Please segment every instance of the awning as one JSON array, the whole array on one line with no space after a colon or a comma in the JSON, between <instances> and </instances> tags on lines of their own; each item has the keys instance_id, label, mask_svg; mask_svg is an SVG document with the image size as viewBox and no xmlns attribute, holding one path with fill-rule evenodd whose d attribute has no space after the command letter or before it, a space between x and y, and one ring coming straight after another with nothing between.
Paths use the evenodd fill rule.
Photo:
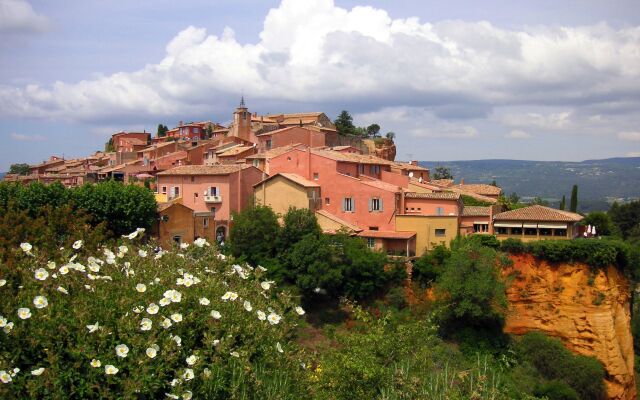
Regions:
<instances>
[{"instance_id":1,"label":"awning","mask_svg":"<svg viewBox=\"0 0 640 400\"><path fill-rule=\"evenodd\" d=\"M538 226L539 228L558 229L567 229L567 224L559 224L548 223L544 224L539 224Z\"/></svg>"},{"instance_id":2,"label":"awning","mask_svg":"<svg viewBox=\"0 0 640 400\"><path fill-rule=\"evenodd\" d=\"M525 228L537 228L538 226L538 224L534 223L524 223L523 226Z\"/></svg>"},{"instance_id":3,"label":"awning","mask_svg":"<svg viewBox=\"0 0 640 400\"><path fill-rule=\"evenodd\" d=\"M494 227L505 227L516 228L520 228L522 227L522 223L506 222L496 222L495 224L494 222Z\"/></svg>"},{"instance_id":4,"label":"awning","mask_svg":"<svg viewBox=\"0 0 640 400\"><path fill-rule=\"evenodd\" d=\"M473 224L488 225L489 223L489 221L474 221Z\"/></svg>"}]
</instances>

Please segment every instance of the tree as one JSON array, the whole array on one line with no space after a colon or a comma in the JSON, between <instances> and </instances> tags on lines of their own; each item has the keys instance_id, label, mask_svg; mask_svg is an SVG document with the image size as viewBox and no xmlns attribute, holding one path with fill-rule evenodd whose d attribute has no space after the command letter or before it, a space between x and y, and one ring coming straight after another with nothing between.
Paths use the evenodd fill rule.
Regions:
<instances>
[{"instance_id":1,"label":"tree","mask_svg":"<svg viewBox=\"0 0 640 400\"><path fill-rule=\"evenodd\" d=\"M566 196L564 195L563 194L559 207L560 210L565 210L566 206Z\"/></svg>"},{"instance_id":2,"label":"tree","mask_svg":"<svg viewBox=\"0 0 640 400\"><path fill-rule=\"evenodd\" d=\"M213 134L213 131L212 124L207 124L206 128L205 129L205 138L209 139L212 138Z\"/></svg>"},{"instance_id":3,"label":"tree","mask_svg":"<svg viewBox=\"0 0 640 400\"><path fill-rule=\"evenodd\" d=\"M575 213L576 211L577 213L578 201L578 187L577 185L573 185L570 201L570 211Z\"/></svg>"},{"instance_id":4,"label":"tree","mask_svg":"<svg viewBox=\"0 0 640 400\"><path fill-rule=\"evenodd\" d=\"M378 137L381 128L380 127L378 124L375 123L370 125L366 128L366 132L368 137Z\"/></svg>"},{"instance_id":5,"label":"tree","mask_svg":"<svg viewBox=\"0 0 640 400\"><path fill-rule=\"evenodd\" d=\"M537 197L534 197L530 203L532 205L537 205L548 206L549 204L549 202L540 197L536 196Z\"/></svg>"},{"instance_id":6,"label":"tree","mask_svg":"<svg viewBox=\"0 0 640 400\"><path fill-rule=\"evenodd\" d=\"M316 237L320 236L322 231L318 223L314 212L308 209L302 209L290 208L283 218L284 224L281 231L280 238L280 244L282 251L286 251L291 248L304 237L308 235L312 235Z\"/></svg>"},{"instance_id":7,"label":"tree","mask_svg":"<svg viewBox=\"0 0 640 400\"><path fill-rule=\"evenodd\" d=\"M617 228L625 239L634 238L640 238L640 199L626 204L622 204L614 203L608 212Z\"/></svg>"},{"instance_id":8,"label":"tree","mask_svg":"<svg viewBox=\"0 0 640 400\"><path fill-rule=\"evenodd\" d=\"M237 257L244 257L250 264L255 266L267 262L272 258L276 257L278 245L278 239L281 229L276 215L270 207L258 205L253 207L248 208L241 212L233 215L233 219L234 223L230 231L230 248L233 255Z\"/></svg>"},{"instance_id":9,"label":"tree","mask_svg":"<svg viewBox=\"0 0 640 400\"><path fill-rule=\"evenodd\" d=\"M432 176L432 179L436 180L445 179L453 179L453 176L450 168L443 166L436 166L435 170Z\"/></svg>"},{"instance_id":10,"label":"tree","mask_svg":"<svg viewBox=\"0 0 640 400\"><path fill-rule=\"evenodd\" d=\"M386 138L390 140L394 140L396 135L394 132L390 131L391 132L387 132L385 136L386 136Z\"/></svg>"},{"instance_id":11,"label":"tree","mask_svg":"<svg viewBox=\"0 0 640 400\"><path fill-rule=\"evenodd\" d=\"M11 174L25 175L29 175L30 171L30 165L25 163L17 163L11 165L8 173Z\"/></svg>"},{"instance_id":12,"label":"tree","mask_svg":"<svg viewBox=\"0 0 640 400\"><path fill-rule=\"evenodd\" d=\"M158 124L157 131L157 137L165 137L168 131L168 127L167 126L162 124Z\"/></svg>"},{"instance_id":13,"label":"tree","mask_svg":"<svg viewBox=\"0 0 640 400\"><path fill-rule=\"evenodd\" d=\"M339 134L344 136L349 135L354 135L356 130L356 129L353 123L353 119L349 112L345 110L343 110L334 122L334 124L338 133Z\"/></svg>"},{"instance_id":14,"label":"tree","mask_svg":"<svg viewBox=\"0 0 640 400\"><path fill-rule=\"evenodd\" d=\"M113 144L113 140L111 137L106 144L105 142L105 152L114 152L115 150L115 148Z\"/></svg>"},{"instance_id":15,"label":"tree","mask_svg":"<svg viewBox=\"0 0 640 400\"><path fill-rule=\"evenodd\" d=\"M498 186L496 180L492 180L491 185L492 186L496 187Z\"/></svg>"},{"instance_id":16,"label":"tree","mask_svg":"<svg viewBox=\"0 0 640 400\"><path fill-rule=\"evenodd\" d=\"M613 234L617 230L610 215L605 212L598 211L594 211L586 215L582 223L584 226L590 225L596 227L596 233L601 236L609 236Z\"/></svg>"}]
</instances>

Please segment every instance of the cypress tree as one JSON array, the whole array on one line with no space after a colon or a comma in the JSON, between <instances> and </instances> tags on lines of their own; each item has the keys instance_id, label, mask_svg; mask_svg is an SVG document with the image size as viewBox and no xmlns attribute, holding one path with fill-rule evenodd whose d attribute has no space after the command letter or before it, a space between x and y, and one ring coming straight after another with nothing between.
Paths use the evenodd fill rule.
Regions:
<instances>
[{"instance_id":1,"label":"cypress tree","mask_svg":"<svg viewBox=\"0 0 640 400\"><path fill-rule=\"evenodd\" d=\"M559 209L561 210L565 210L566 206L566 196L564 195L563 194L562 199L560 203Z\"/></svg>"},{"instance_id":2,"label":"cypress tree","mask_svg":"<svg viewBox=\"0 0 640 400\"><path fill-rule=\"evenodd\" d=\"M572 189L572 191L570 201L570 211L573 212L577 212L578 198L578 186L574 185Z\"/></svg>"}]
</instances>

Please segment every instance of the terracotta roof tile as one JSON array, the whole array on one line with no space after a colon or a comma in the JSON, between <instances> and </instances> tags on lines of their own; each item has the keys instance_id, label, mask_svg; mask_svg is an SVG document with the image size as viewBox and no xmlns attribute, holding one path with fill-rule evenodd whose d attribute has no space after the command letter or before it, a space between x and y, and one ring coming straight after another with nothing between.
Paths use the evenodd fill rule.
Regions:
<instances>
[{"instance_id":1,"label":"terracotta roof tile","mask_svg":"<svg viewBox=\"0 0 640 400\"><path fill-rule=\"evenodd\" d=\"M570 222L577 222L583 219L583 216L578 214L551 208L539 205L534 205L518 209L499 213L494 216L494 220L528 221L547 221Z\"/></svg>"},{"instance_id":2,"label":"terracotta roof tile","mask_svg":"<svg viewBox=\"0 0 640 400\"><path fill-rule=\"evenodd\" d=\"M461 194L453 192L444 192L422 193L409 192L405 194L405 197L410 198L436 199L441 200L458 200Z\"/></svg>"},{"instance_id":3,"label":"terracotta roof tile","mask_svg":"<svg viewBox=\"0 0 640 400\"><path fill-rule=\"evenodd\" d=\"M276 177L281 176L287 179L304 187L321 187L318 183L311 181L299 175L292 173L278 173L273 175L272 175L265 179L255 184L254 183L254 188Z\"/></svg>"},{"instance_id":4,"label":"terracotta roof tile","mask_svg":"<svg viewBox=\"0 0 640 400\"><path fill-rule=\"evenodd\" d=\"M310 151L314 154L328 158L336 161L357 163L364 164L387 165L392 166L396 164L391 161L374 156L370 155L364 155L352 153L346 153L335 151L329 150L313 149Z\"/></svg>"},{"instance_id":5,"label":"terracotta roof tile","mask_svg":"<svg viewBox=\"0 0 640 400\"><path fill-rule=\"evenodd\" d=\"M476 206L465 206L463 209L462 216L489 216L490 214L490 207Z\"/></svg>"},{"instance_id":6,"label":"terracotta roof tile","mask_svg":"<svg viewBox=\"0 0 640 400\"><path fill-rule=\"evenodd\" d=\"M218 155L219 156L221 157L234 156L250 150L254 148L254 146L238 146L230 149Z\"/></svg>"},{"instance_id":7,"label":"terracotta roof tile","mask_svg":"<svg viewBox=\"0 0 640 400\"><path fill-rule=\"evenodd\" d=\"M321 215L329 219L350 230L358 232L363 230L362 229L344 220L325 210L319 210L315 213Z\"/></svg>"},{"instance_id":8,"label":"terracotta roof tile","mask_svg":"<svg viewBox=\"0 0 640 400\"><path fill-rule=\"evenodd\" d=\"M430 180L429 183L439 186L445 187L449 187L453 185L454 184L454 180L452 179L438 179L434 180Z\"/></svg>"},{"instance_id":9,"label":"terracotta roof tile","mask_svg":"<svg viewBox=\"0 0 640 400\"><path fill-rule=\"evenodd\" d=\"M217 165L194 165L180 166L158 173L159 176L184 175L225 175L240 171L245 168L250 168L251 166L244 164L243 165L237 164L221 164Z\"/></svg>"},{"instance_id":10,"label":"terracotta roof tile","mask_svg":"<svg viewBox=\"0 0 640 400\"><path fill-rule=\"evenodd\" d=\"M415 236L416 236L416 232L404 231L382 231L368 230L364 230L358 234L358 236L372 238L400 239L410 239Z\"/></svg>"},{"instance_id":11,"label":"terracotta roof tile","mask_svg":"<svg viewBox=\"0 0 640 400\"><path fill-rule=\"evenodd\" d=\"M484 184L461 184L456 186L463 190L487 196L496 195L500 195L502 192L501 188L492 185Z\"/></svg>"}]
</instances>

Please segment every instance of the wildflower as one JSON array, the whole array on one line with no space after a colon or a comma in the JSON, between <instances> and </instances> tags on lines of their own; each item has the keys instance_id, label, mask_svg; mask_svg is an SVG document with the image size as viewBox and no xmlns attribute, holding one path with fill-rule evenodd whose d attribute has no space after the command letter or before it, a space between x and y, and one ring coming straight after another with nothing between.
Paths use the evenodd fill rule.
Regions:
<instances>
[{"instance_id":1,"label":"wildflower","mask_svg":"<svg viewBox=\"0 0 640 400\"><path fill-rule=\"evenodd\" d=\"M226 261L226 256L223 254L219 253L218 255L217 253L217 258L224 261L225 259Z\"/></svg>"},{"instance_id":2,"label":"wildflower","mask_svg":"<svg viewBox=\"0 0 640 400\"><path fill-rule=\"evenodd\" d=\"M182 340L181 337L176 335L177 336L173 336L172 339L178 346L182 346L181 345Z\"/></svg>"},{"instance_id":3,"label":"wildflower","mask_svg":"<svg viewBox=\"0 0 640 400\"><path fill-rule=\"evenodd\" d=\"M119 370L119 369L112 365L106 365L105 368L105 374L110 375L116 375Z\"/></svg>"},{"instance_id":4,"label":"wildflower","mask_svg":"<svg viewBox=\"0 0 640 400\"><path fill-rule=\"evenodd\" d=\"M165 393L166 396L171 399L179 399L179 396L173 394L167 393ZM174 386L173 384L172 386Z\"/></svg>"},{"instance_id":5,"label":"wildflower","mask_svg":"<svg viewBox=\"0 0 640 400\"><path fill-rule=\"evenodd\" d=\"M127 246L122 245L118 247L118 249L119 253L123 254L123 255L127 253L129 249L128 248ZM118 256L121 258L123 257Z\"/></svg>"},{"instance_id":6,"label":"wildflower","mask_svg":"<svg viewBox=\"0 0 640 400\"><path fill-rule=\"evenodd\" d=\"M72 263L70 266L70 267L79 272L85 272L85 266L79 263Z\"/></svg>"},{"instance_id":7,"label":"wildflower","mask_svg":"<svg viewBox=\"0 0 640 400\"><path fill-rule=\"evenodd\" d=\"M186 358L186 363L191 366L195 364L199 358L199 357L193 354Z\"/></svg>"},{"instance_id":8,"label":"wildflower","mask_svg":"<svg viewBox=\"0 0 640 400\"><path fill-rule=\"evenodd\" d=\"M175 313L170 316L171 320L172 320L177 323L182 321L183 319L182 314L178 313Z\"/></svg>"},{"instance_id":9,"label":"wildflower","mask_svg":"<svg viewBox=\"0 0 640 400\"><path fill-rule=\"evenodd\" d=\"M163 307L168 305L172 302L167 298L162 298L159 302L160 306L164 306Z\"/></svg>"},{"instance_id":10,"label":"wildflower","mask_svg":"<svg viewBox=\"0 0 640 400\"><path fill-rule=\"evenodd\" d=\"M283 353L283 350L279 342L276 343L276 348L278 352Z\"/></svg>"},{"instance_id":11,"label":"wildflower","mask_svg":"<svg viewBox=\"0 0 640 400\"><path fill-rule=\"evenodd\" d=\"M25 320L30 318L31 317L31 313L29 308L19 308L18 311L18 315L20 319Z\"/></svg>"},{"instance_id":12,"label":"wildflower","mask_svg":"<svg viewBox=\"0 0 640 400\"><path fill-rule=\"evenodd\" d=\"M26 253L29 254L32 249L32 245L30 243L26 242L20 244L20 248Z\"/></svg>"},{"instance_id":13,"label":"wildflower","mask_svg":"<svg viewBox=\"0 0 640 400\"><path fill-rule=\"evenodd\" d=\"M19 371L20 373L20 368L14 368L11 373L12 378L13 377L16 376Z\"/></svg>"},{"instance_id":14,"label":"wildflower","mask_svg":"<svg viewBox=\"0 0 640 400\"><path fill-rule=\"evenodd\" d=\"M275 282L273 281L264 281L260 284L262 288L265 291L270 289L272 284Z\"/></svg>"},{"instance_id":15,"label":"wildflower","mask_svg":"<svg viewBox=\"0 0 640 400\"><path fill-rule=\"evenodd\" d=\"M128 238L128 239L132 240L136 238L139 232L137 230L127 235L126 235L121 236L124 238Z\"/></svg>"},{"instance_id":16,"label":"wildflower","mask_svg":"<svg viewBox=\"0 0 640 400\"><path fill-rule=\"evenodd\" d=\"M262 321L266 320L266 315L263 311L259 310L257 311L258 319Z\"/></svg>"},{"instance_id":17,"label":"wildflower","mask_svg":"<svg viewBox=\"0 0 640 400\"><path fill-rule=\"evenodd\" d=\"M167 329L172 326L172 323L170 319L165 317L162 323L163 328Z\"/></svg>"},{"instance_id":18,"label":"wildflower","mask_svg":"<svg viewBox=\"0 0 640 400\"><path fill-rule=\"evenodd\" d=\"M57 266L56 265L55 261L48 261L47 264L47 268L51 269L52 270L56 269Z\"/></svg>"},{"instance_id":19,"label":"wildflower","mask_svg":"<svg viewBox=\"0 0 640 400\"><path fill-rule=\"evenodd\" d=\"M151 347L150 347L146 349L146 355L150 358L155 358L157 354L157 350L155 348Z\"/></svg>"},{"instance_id":20,"label":"wildflower","mask_svg":"<svg viewBox=\"0 0 640 400\"><path fill-rule=\"evenodd\" d=\"M101 361L97 359L92 359L90 363L90 365L94 368L99 368L101 365Z\"/></svg>"},{"instance_id":21,"label":"wildflower","mask_svg":"<svg viewBox=\"0 0 640 400\"><path fill-rule=\"evenodd\" d=\"M68 295L69 293L64 287L60 286L57 289L57 291L61 293L66 294Z\"/></svg>"},{"instance_id":22,"label":"wildflower","mask_svg":"<svg viewBox=\"0 0 640 400\"><path fill-rule=\"evenodd\" d=\"M204 376L208 378L209 377L211 376L211 372L209 368L204 368L203 373Z\"/></svg>"},{"instance_id":23,"label":"wildflower","mask_svg":"<svg viewBox=\"0 0 640 400\"><path fill-rule=\"evenodd\" d=\"M298 315L304 315L305 313L304 309L302 307L298 306L294 308L296 309L295 310Z\"/></svg>"},{"instance_id":24,"label":"wildflower","mask_svg":"<svg viewBox=\"0 0 640 400\"><path fill-rule=\"evenodd\" d=\"M96 331L100 328L98 322L94 323L96 324L90 325L86 325L87 329L88 329L89 333L92 333Z\"/></svg>"},{"instance_id":25,"label":"wildflower","mask_svg":"<svg viewBox=\"0 0 640 400\"><path fill-rule=\"evenodd\" d=\"M258 265L257 269L262 272L266 272L267 270L267 269L260 265Z\"/></svg>"},{"instance_id":26,"label":"wildflower","mask_svg":"<svg viewBox=\"0 0 640 400\"><path fill-rule=\"evenodd\" d=\"M147 308L146 310L148 314L155 315L159 311L159 307L155 303L151 303Z\"/></svg>"},{"instance_id":27,"label":"wildflower","mask_svg":"<svg viewBox=\"0 0 640 400\"><path fill-rule=\"evenodd\" d=\"M0 287L5 286L7 281L4 279L0 279Z\"/></svg>"},{"instance_id":28,"label":"wildflower","mask_svg":"<svg viewBox=\"0 0 640 400\"><path fill-rule=\"evenodd\" d=\"M221 315L219 311L215 310L211 311L210 315L215 319L221 319Z\"/></svg>"},{"instance_id":29,"label":"wildflower","mask_svg":"<svg viewBox=\"0 0 640 400\"><path fill-rule=\"evenodd\" d=\"M138 283L136 286L136 290L140 293L144 293L146 290L146 285L142 283Z\"/></svg>"},{"instance_id":30,"label":"wildflower","mask_svg":"<svg viewBox=\"0 0 640 400\"><path fill-rule=\"evenodd\" d=\"M0 370L0 381L5 384L10 383L12 380L11 376L6 371L2 370L1 372Z\"/></svg>"},{"instance_id":31,"label":"wildflower","mask_svg":"<svg viewBox=\"0 0 640 400\"><path fill-rule=\"evenodd\" d=\"M215 346L218 346L220 342L220 341L219 339L215 339L213 342L214 347Z\"/></svg>"},{"instance_id":32,"label":"wildflower","mask_svg":"<svg viewBox=\"0 0 640 400\"><path fill-rule=\"evenodd\" d=\"M0 328L4 327L8 324L7 323L8 320L4 317L0 315Z\"/></svg>"},{"instance_id":33,"label":"wildflower","mask_svg":"<svg viewBox=\"0 0 640 400\"><path fill-rule=\"evenodd\" d=\"M181 301L181 297L182 297L181 293L173 289L164 292L163 297L168 299L172 302L176 303Z\"/></svg>"},{"instance_id":34,"label":"wildflower","mask_svg":"<svg viewBox=\"0 0 640 400\"><path fill-rule=\"evenodd\" d=\"M187 243L181 243L180 245L180 249L182 249L183 250L188 248L189 246L189 244Z\"/></svg>"},{"instance_id":35,"label":"wildflower","mask_svg":"<svg viewBox=\"0 0 640 400\"><path fill-rule=\"evenodd\" d=\"M243 305L246 311L250 312L253 309L250 302L245 300Z\"/></svg>"},{"instance_id":36,"label":"wildflower","mask_svg":"<svg viewBox=\"0 0 640 400\"><path fill-rule=\"evenodd\" d=\"M282 317L272 311L267 317L267 321L268 320L270 324L274 325L279 323Z\"/></svg>"},{"instance_id":37,"label":"wildflower","mask_svg":"<svg viewBox=\"0 0 640 400\"><path fill-rule=\"evenodd\" d=\"M143 258L147 257L148 253L147 251L143 250L138 250L138 255Z\"/></svg>"},{"instance_id":38,"label":"wildflower","mask_svg":"<svg viewBox=\"0 0 640 400\"><path fill-rule=\"evenodd\" d=\"M191 400L193 396L193 395L191 391L187 391L182 394L182 396L183 400Z\"/></svg>"},{"instance_id":39,"label":"wildflower","mask_svg":"<svg viewBox=\"0 0 640 400\"><path fill-rule=\"evenodd\" d=\"M40 268L34 271L36 272L34 273L35 279L42 281L46 280L49 275L49 274L44 268Z\"/></svg>"},{"instance_id":40,"label":"wildflower","mask_svg":"<svg viewBox=\"0 0 640 400\"><path fill-rule=\"evenodd\" d=\"M199 304L206 306L208 306L210 304L210 300L206 298L205 299L204 297L199 299Z\"/></svg>"},{"instance_id":41,"label":"wildflower","mask_svg":"<svg viewBox=\"0 0 640 400\"><path fill-rule=\"evenodd\" d=\"M143 331L147 331L151 330L152 326L152 322L151 320L147 318L143 318L140 323L141 327L140 329Z\"/></svg>"},{"instance_id":42,"label":"wildflower","mask_svg":"<svg viewBox=\"0 0 640 400\"><path fill-rule=\"evenodd\" d=\"M238 294L234 292L229 292L229 291L227 292L220 298L224 301L229 300L233 301L238 298Z\"/></svg>"},{"instance_id":43,"label":"wildflower","mask_svg":"<svg viewBox=\"0 0 640 400\"><path fill-rule=\"evenodd\" d=\"M72 244L72 248L76 250L80 249L82 247L83 243L83 241L81 240L77 240Z\"/></svg>"},{"instance_id":44,"label":"wildflower","mask_svg":"<svg viewBox=\"0 0 640 400\"><path fill-rule=\"evenodd\" d=\"M188 381L194 378L194 373L192 369L188 368L186 368L182 376L182 378Z\"/></svg>"},{"instance_id":45,"label":"wildflower","mask_svg":"<svg viewBox=\"0 0 640 400\"><path fill-rule=\"evenodd\" d=\"M13 328L14 324L13 322L8 322L3 328L4 333L9 334Z\"/></svg>"},{"instance_id":46,"label":"wildflower","mask_svg":"<svg viewBox=\"0 0 640 400\"><path fill-rule=\"evenodd\" d=\"M36 296L33 301L33 303L37 309L41 309L47 307L48 303L46 297L42 296Z\"/></svg>"},{"instance_id":47,"label":"wildflower","mask_svg":"<svg viewBox=\"0 0 640 400\"><path fill-rule=\"evenodd\" d=\"M234 351L235 352L231 352L230 355L234 357L239 358L239 356L240 356L238 352Z\"/></svg>"},{"instance_id":48,"label":"wildflower","mask_svg":"<svg viewBox=\"0 0 640 400\"><path fill-rule=\"evenodd\" d=\"M59 272L61 275L65 275L68 274L69 270L69 269L68 265L64 265L60 267Z\"/></svg>"},{"instance_id":49,"label":"wildflower","mask_svg":"<svg viewBox=\"0 0 640 400\"><path fill-rule=\"evenodd\" d=\"M142 306L137 306L135 307L134 307L132 311L137 314L141 313L144 309Z\"/></svg>"},{"instance_id":50,"label":"wildflower","mask_svg":"<svg viewBox=\"0 0 640 400\"><path fill-rule=\"evenodd\" d=\"M31 371L31 374L34 376L39 376L44 372L45 368L41 367Z\"/></svg>"},{"instance_id":51,"label":"wildflower","mask_svg":"<svg viewBox=\"0 0 640 400\"><path fill-rule=\"evenodd\" d=\"M116 355L123 358L127 357L129 350L128 346L125 344L119 344L121 345L117 345L115 348Z\"/></svg>"},{"instance_id":52,"label":"wildflower","mask_svg":"<svg viewBox=\"0 0 640 400\"><path fill-rule=\"evenodd\" d=\"M211 245L205 240L207 239L202 238L198 238L192 243L196 246L201 248L202 247L206 245L207 246Z\"/></svg>"}]
</instances>

